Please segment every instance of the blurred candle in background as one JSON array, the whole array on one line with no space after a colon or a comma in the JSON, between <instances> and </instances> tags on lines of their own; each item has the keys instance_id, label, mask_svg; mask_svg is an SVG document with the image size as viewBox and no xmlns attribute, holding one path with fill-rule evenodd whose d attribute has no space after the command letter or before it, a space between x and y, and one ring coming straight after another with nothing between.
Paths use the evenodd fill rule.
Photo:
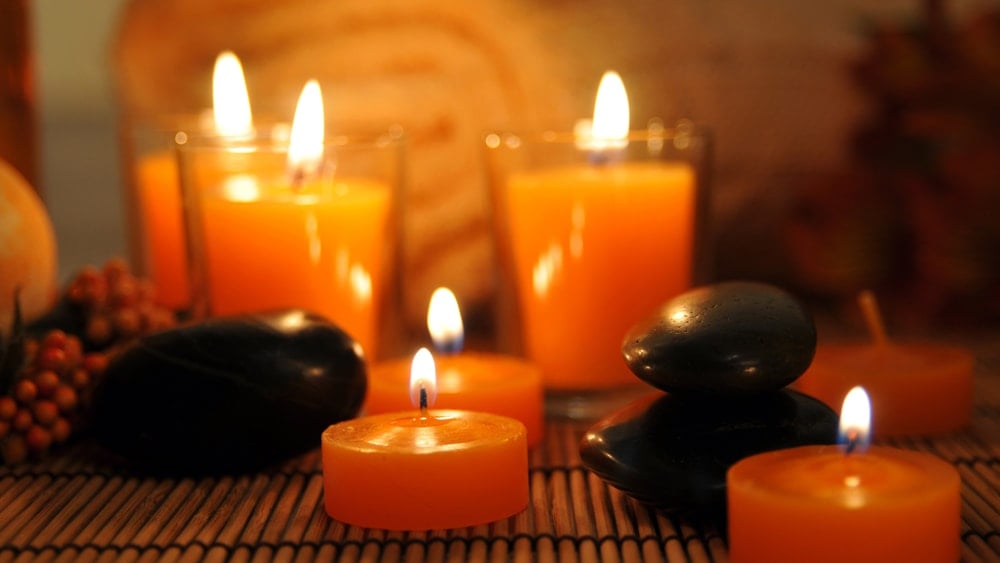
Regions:
<instances>
[{"instance_id":1,"label":"blurred candle in background","mask_svg":"<svg viewBox=\"0 0 1000 563\"><path fill-rule=\"evenodd\" d=\"M833 408L848 390L855 386L864 386L871 398L874 413L873 426L880 436L909 436L932 435L958 431L969 425L972 416L974 359L970 351L964 348L937 342L902 342L889 339L874 296L869 290L860 294L858 300L872 338L870 342L821 342L818 346L812 364L794 385L798 390L817 398Z\"/></svg>"},{"instance_id":2,"label":"blurred candle in background","mask_svg":"<svg viewBox=\"0 0 1000 563\"><path fill-rule=\"evenodd\" d=\"M195 133L206 128L201 124L172 123L160 125L166 130L144 132L154 137L150 142L160 141L154 151L135 156L135 197L137 205L141 255L137 268L153 281L156 288L159 302L174 309L186 308L190 303L189 272L176 159L172 136L179 130L191 125ZM237 138L249 136L254 130L247 88L241 63L234 53L227 51L218 55L214 66L212 91L213 96L212 124L206 129L221 136Z\"/></svg>"},{"instance_id":3,"label":"blurred candle in background","mask_svg":"<svg viewBox=\"0 0 1000 563\"><path fill-rule=\"evenodd\" d=\"M428 307L427 327L438 352L436 394L438 407L498 414L519 420L526 427L528 444L531 448L541 442L543 435L543 397L541 375L537 367L519 358L504 355L462 351L464 332L460 309L453 292L446 288L438 288L433 294ZM404 359L377 363L371 367L365 409L368 414L376 414L403 411L408 407L407 397L398 391L407 384L410 364Z\"/></svg>"},{"instance_id":4,"label":"blurred candle in background","mask_svg":"<svg viewBox=\"0 0 1000 563\"><path fill-rule=\"evenodd\" d=\"M329 318L359 341L370 359L376 354L381 295L386 287L391 249L391 179L378 176L379 170L351 173L351 166L367 156L364 150L393 160L399 145L385 140L361 146L325 144L323 101L318 83L312 80L302 89L288 142L257 136L242 142L233 137L215 138L209 148L198 144L197 138L180 145L182 180L191 204L190 230L198 239L193 246L196 271L205 275L194 293L209 315L225 315L290 307L302 308Z\"/></svg>"},{"instance_id":5,"label":"blurred candle in background","mask_svg":"<svg viewBox=\"0 0 1000 563\"><path fill-rule=\"evenodd\" d=\"M663 132L630 134L628 100L621 78L609 71L600 83L592 124L578 124L574 135L543 134L538 138L487 138L487 147L511 154L493 156L508 162L495 184L500 193L495 196L504 232L521 319L521 333L525 356L541 368L546 388L558 391L594 390L633 385L636 381L621 359L621 340L629 327L667 299L691 287L693 275L696 195L695 170L689 163L662 157L668 140Z\"/></svg>"}]
</instances>

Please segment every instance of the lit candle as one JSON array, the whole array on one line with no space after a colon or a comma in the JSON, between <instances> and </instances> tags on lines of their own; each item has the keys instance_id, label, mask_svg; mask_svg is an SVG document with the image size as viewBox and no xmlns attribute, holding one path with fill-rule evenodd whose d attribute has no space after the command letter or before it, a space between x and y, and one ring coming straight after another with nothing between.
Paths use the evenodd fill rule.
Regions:
<instances>
[{"instance_id":1,"label":"lit candle","mask_svg":"<svg viewBox=\"0 0 1000 563\"><path fill-rule=\"evenodd\" d=\"M537 445L543 437L543 395L540 371L535 366L514 357L481 353L461 352L464 333L460 310L454 294L446 288L438 288L433 294L428 308L427 323L434 344L444 355L438 358L437 403L440 407L492 413L517 419L525 425L529 447ZM402 411L407 407L407 398L398 391L404 387L408 377L409 363L403 360L374 364L369 371L369 385L366 401L366 413L373 414Z\"/></svg>"},{"instance_id":2,"label":"lit candle","mask_svg":"<svg viewBox=\"0 0 1000 563\"><path fill-rule=\"evenodd\" d=\"M390 186L380 179L342 174L354 154L349 151L325 154L322 96L318 83L311 81L303 88L295 113L284 165L275 167L274 158L283 156L266 146L232 146L232 160L240 163L239 155L245 156L245 170L235 170L222 182L207 182L197 190L209 312L214 316L292 307L307 309L333 321L359 341L369 359L377 355L379 300L384 285L390 210ZM333 178L325 176L335 158L339 158ZM367 150L390 150L389 146Z\"/></svg>"},{"instance_id":3,"label":"lit candle","mask_svg":"<svg viewBox=\"0 0 1000 563\"><path fill-rule=\"evenodd\" d=\"M148 274L157 290L157 301L176 310L190 305L189 278L176 158L172 150L165 149L138 156L135 173L136 194ZM236 137L249 135L253 130L253 123L243 70L239 60L232 52L226 51L217 56L213 74L213 102L214 129L217 134Z\"/></svg>"},{"instance_id":4,"label":"lit candle","mask_svg":"<svg viewBox=\"0 0 1000 563\"><path fill-rule=\"evenodd\" d=\"M670 162L644 156L642 160L627 158L629 120L628 99L618 74L607 73L598 91L592 126L584 126L587 135L577 134L574 161L510 173L506 187L506 211L513 268L522 319L522 334L527 357L541 367L546 388L561 390L592 389L631 385L637 382L620 358L621 339L631 325L665 300L691 287L695 214L695 173L687 162Z\"/></svg>"},{"instance_id":5,"label":"lit candle","mask_svg":"<svg viewBox=\"0 0 1000 563\"><path fill-rule=\"evenodd\" d=\"M879 436L928 435L957 431L970 423L973 398L973 358L969 351L958 347L928 342L899 343L888 338L874 298L870 292L863 292L859 300L872 336L872 343L822 343L818 346L812 365L794 385L800 390L819 399L833 408L850 388L857 385L864 386L870 394L874 411L873 427Z\"/></svg>"},{"instance_id":6,"label":"lit candle","mask_svg":"<svg viewBox=\"0 0 1000 563\"><path fill-rule=\"evenodd\" d=\"M845 397L841 417L842 446L806 446L764 453L741 460L728 471L727 480L730 559L735 563L794 561L853 563L894 561L954 563L960 558L960 477L953 466L931 455L882 447L865 450L869 437L868 422L869 402L864 390L857 387Z\"/></svg>"},{"instance_id":7,"label":"lit candle","mask_svg":"<svg viewBox=\"0 0 1000 563\"><path fill-rule=\"evenodd\" d=\"M429 351L422 349L413 358L410 387L410 395L420 412L391 413L346 421L329 427L322 435L322 457L325 509L330 517L350 525L395 530L421 530L454 528L483 524L517 514L526 508L529 496L527 443L524 425L513 419L492 414L453 410L428 410L434 400L434 362Z\"/></svg>"}]
</instances>

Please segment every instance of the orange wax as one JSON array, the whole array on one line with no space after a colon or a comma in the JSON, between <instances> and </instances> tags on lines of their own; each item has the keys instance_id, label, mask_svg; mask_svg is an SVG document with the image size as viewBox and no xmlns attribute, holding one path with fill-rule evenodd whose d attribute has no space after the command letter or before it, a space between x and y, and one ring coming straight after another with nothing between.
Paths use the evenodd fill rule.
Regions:
<instances>
[{"instance_id":1,"label":"orange wax","mask_svg":"<svg viewBox=\"0 0 1000 563\"><path fill-rule=\"evenodd\" d=\"M555 168L512 175L508 183L509 227L526 355L541 367L546 387L556 389L587 389L629 385L637 380L626 368L620 352L622 338L629 327L667 299L691 287L692 278L695 195L693 168L685 164L649 162Z\"/></svg>"},{"instance_id":2,"label":"orange wax","mask_svg":"<svg viewBox=\"0 0 1000 563\"><path fill-rule=\"evenodd\" d=\"M535 366L511 357L473 353L463 353L449 356L439 356L435 359L437 371L437 390L435 405L439 407L491 413L514 418L526 426L528 447L537 445L543 437L543 397L540 372ZM410 408L410 397L406 390L409 384L411 363L408 359L376 364L370 369L366 402L366 413L373 414L403 411Z\"/></svg>"},{"instance_id":3,"label":"orange wax","mask_svg":"<svg viewBox=\"0 0 1000 563\"><path fill-rule=\"evenodd\" d=\"M143 156L138 160L135 173L136 193L141 221L142 242L148 270L146 274L156 287L157 302L170 308L179 309L189 306L189 282L180 192L176 159L172 153L164 151Z\"/></svg>"},{"instance_id":4,"label":"orange wax","mask_svg":"<svg viewBox=\"0 0 1000 563\"><path fill-rule=\"evenodd\" d=\"M307 185L294 194L286 188L265 190L246 200L227 199L217 194L205 194L200 201L210 310L214 316L289 307L303 308L324 316L339 325L361 344L369 358L376 355L378 303L384 284L384 268L389 210L389 187L372 180L340 181L329 190Z\"/></svg>"},{"instance_id":5,"label":"orange wax","mask_svg":"<svg viewBox=\"0 0 1000 563\"><path fill-rule=\"evenodd\" d=\"M845 344L819 345L812 364L795 384L798 389L821 400L832 408L838 408L848 390L855 385L862 385L871 397L873 419L872 430L875 436L928 435L959 430L969 424L971 416L973 358L968 351L955 347L926 343Z\"/></svg>"},{"instance_id":6,"label":"orange wax","mask_svg":"<svg viewBox=\"0 0 1000 563\"><path fill-rule=\"evenodd\" d=\"M837 446L806 446L761 454L744 459L729 469L727 481L730 558L733 563L829 562L852 563L897 561L910 563L957 562L960 556L960 478L954 467L935 457L914 452L875 447L864 453L846 454Z\"/></svg>"},{"instance_id":7,"label":"orange wax","mask_svg":"<svg viewBox=\"0 0 1000 563\"><path fill-rule=\"evenodd\" d=\"M511 516L526 509L529 497L528 476L528 453L524 426L518 421L497 415L454 410L433 410L427 419L412 413L390 413L350 420L329 427L322 435L322 456L325 508L330 517L350 525L395 530L422 530L455 528L483 524Z\"/></svg>"}]
</instances>

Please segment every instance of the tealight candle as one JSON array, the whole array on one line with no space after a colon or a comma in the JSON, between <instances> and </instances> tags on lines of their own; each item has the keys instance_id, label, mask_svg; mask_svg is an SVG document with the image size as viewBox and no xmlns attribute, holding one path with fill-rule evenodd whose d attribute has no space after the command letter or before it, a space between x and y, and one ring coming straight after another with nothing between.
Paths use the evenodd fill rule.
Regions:
<instances>
[{"instance_id":1,"label":"tealight candle","mask_svg":"<svg viewBox=\"0 0 1000 563\"><path fill-rule=\"evenodd\" d=\"M960 477L953 466L931 455L876 446L864 452L868 439L869 397L858 387L846 396L840 421L844 446L808 446L774 451L746 458L729 468L727 479L730 560L734 563L805 561L820 563L905 561L909 563L954 563L960 558Z\"/></svg>"},{"instance_id":2,"label":"tealight candle","mask_svg":"<svg viewBox=\"0 0 1000 563\"><path fill-rule=\"evenodd\" d=\"M180 309L190 305L190 293L180 190L176 159L172 150L165 148L137 156L134 173L136 205L140 218L142 244L146 273L153 282L156 289L157 301L171 308ZM253 122L243 70L239 60L233 52L225 51L216 58L213 74L213 128L218 135L238 137L249 135L253 129Z\"/></svg>"},{"instance_id":3,"label":"tealight candle","mask_svg":"<svg viewBox=\"0 0 1000 563\"><path fill-rule=\"evenodd\" d=\"M460 309L453 293L446 288L439 288L433 294L428 308L427 325L433 341L438 350L445 354L437 360L437 403L439 407L494 413L516 419L525 424L529 447L537 445L543 437L543 392L540 372L534 365L513 357L493 354L461 352L464 331ZM399 390L404 388L409 375L409 364L405 359L374 364L369 372L369 386L366 401L366 413L373 414L401 411L407 408L408 400Z\"/></svg>"},{"instance_id":4,"label":"tealight candle","mask_svg":"<svg viewBox=\"0 0 1000 563\"><path fill-rule=\"evenodd\" d=\"M524 425L514 419L492 414L455 410L428 410L435 400L434 363L429 351L422 349L413 357L410 386L411 398L420 411L391 413L345 421L329 427L321 436L325 510L330 517L350 525L393 530L421 530L454 528L483 524L511 516L526 509L529 497L527 440Z\"/></svg>"},{"instance_id":5,"label":"tealight candle","mask_svg":"<svg viewBox=\"0 0 1000 563\"><path fill-rule=\"evenodd\" d=\"M929 435L956 431L968 425L971 419L973 387L973 358L969 351L958 347L928 342L901 343L889 341L874 298L870 292L863 292L859 301L873 338L873 343L825 343L818 346L812 364L795 384L798 389L821 400L833 408L852 386L861 385L868 389L873 406L873 427L879 436Z\"/></svg>"}]
</instances>

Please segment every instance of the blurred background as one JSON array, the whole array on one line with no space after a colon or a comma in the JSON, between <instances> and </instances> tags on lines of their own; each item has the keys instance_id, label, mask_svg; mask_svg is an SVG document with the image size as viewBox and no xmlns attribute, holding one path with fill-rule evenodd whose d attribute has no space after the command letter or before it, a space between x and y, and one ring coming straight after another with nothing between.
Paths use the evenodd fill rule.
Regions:
<instances>
[{"instance_id":1,"label":"blurred background","mask_svg":"<svg viewBox=\"0 0 1000 563\"><path fill-rule=\"evenodd\" d=\"M303 79L318 75L335 119L391 119L405 124L413 142L405 266L418 315L434 285L450 284L465 303L490 300L488 211L475 138L485 127L542 126L588 114L600 72L615 67L626 80L636 117L689 118L710 128L717 143L713 168L710 258L715 279L750 278L780 283L810 300L818 310L839 315L853 307L854 294L866 287L883 294L892 320L914 328L995 324L1000 316L1000 50L1000 3L995 0L913 0L804 2L789 0L752 2L690 0L606 2L478 1L455 6L445 0L385 3L288 1L100 0L76 2L12 0L30 6L34 45L41 187L57 231L61 278L80 266L127 252L117 129L127 119L168 111L193 111L208 105L210 68L217 52L232 48L243 60L255 110L288 116Z\"/></svg>"},{"instance_id":2,"label":"blurred background","mask_svg":"<svg viewBox=\"0 0 1000 563\"><path fill-rule=\"evenodd\" d=\"M53 0L30 0L33 21L39 145L39 180L56 230L61 280L83 265L103 263L109 256L125 254L126 244L116 132L116 116L109 51L110 41L124 0L98 0L82 3Z\"/></svg>"}]
</instances>

